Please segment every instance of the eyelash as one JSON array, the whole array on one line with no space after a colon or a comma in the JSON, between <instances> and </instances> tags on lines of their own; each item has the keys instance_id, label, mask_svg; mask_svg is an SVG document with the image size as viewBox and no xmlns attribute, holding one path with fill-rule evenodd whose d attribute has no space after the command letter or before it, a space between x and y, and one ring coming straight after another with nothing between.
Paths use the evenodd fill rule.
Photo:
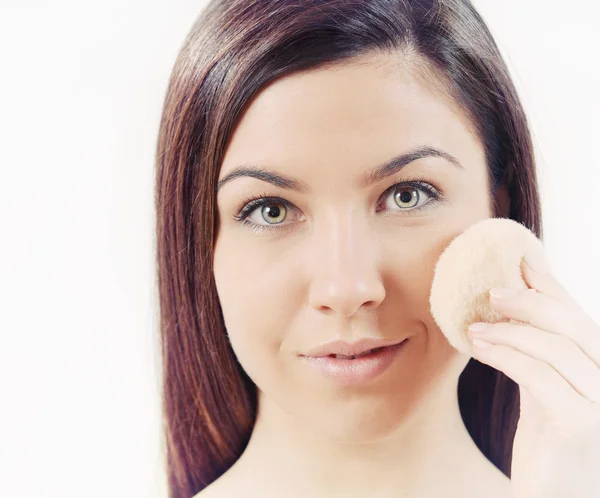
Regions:
<instances>
[{"instance_id":1,"label":"eyelash","mask_svg":"<svg viewBox=\"0 0 600 498\"><path fill-rule=\"evenodd\" d=\"M238 222L254 231L259 232L275 230L282 230L281 224L263 225L256 224L246 219L257 209L267 205L277 204L285 206L286 210L294 207L291 203L285 199L269 196L266 193L260 196L248 198L242 203L243 207L236 216L233 217L234 221ZM399 211L406 211L409 213L422 210L429 205L439 202L443 196L441 192L431 185L420 179L416 179L395 184L390 187L383 192L381 197L385 196L396 189L400 188L414 188L426 193L430 196L431 200L418 207Z\"/></svg>"}]
</instances>

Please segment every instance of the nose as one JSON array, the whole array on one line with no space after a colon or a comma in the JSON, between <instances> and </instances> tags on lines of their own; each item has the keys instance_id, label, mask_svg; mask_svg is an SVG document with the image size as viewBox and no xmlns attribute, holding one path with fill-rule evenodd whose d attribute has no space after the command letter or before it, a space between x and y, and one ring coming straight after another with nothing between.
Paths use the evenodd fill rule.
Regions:
<instances>
[{"instance_id":1,"label":"nose","mask_svg":"<svg viewBox=\"0 0 600 498\"><path fill-rule=\"evenodd\" d=\"M311 307L320 311L330 310L345 317L355 314L361 307L375 308L385 299L385 291L380 272L380 252L376 238L364 220L338 216L314 231L312 258L307 262L313 266L309 300Z\"/></svg>"}]
</instances>

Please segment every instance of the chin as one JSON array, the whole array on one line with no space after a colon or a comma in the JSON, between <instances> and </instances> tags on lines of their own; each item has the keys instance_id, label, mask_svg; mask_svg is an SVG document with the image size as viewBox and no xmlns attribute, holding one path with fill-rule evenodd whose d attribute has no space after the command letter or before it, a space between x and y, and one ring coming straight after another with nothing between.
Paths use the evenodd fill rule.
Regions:
<instances>
[{"instance_id":1,"label":"chin","mask_svg":"<svg viewBox=\"0 0 600 498\"><path fill-rule=\"evenodd\" d=\"M362 395L362 399L358 399L352 403L340 403L335 407L321 402L314 404L305 404L306 408L311 407L309 411L296 418L311 431L318 438L327 438L345 443L368 444L387 438L393 435L406 419L407 411L402 409L395 408L393 402L383 403L374 403L372 398L367 395Z\"/></svg>"}]
</instances>

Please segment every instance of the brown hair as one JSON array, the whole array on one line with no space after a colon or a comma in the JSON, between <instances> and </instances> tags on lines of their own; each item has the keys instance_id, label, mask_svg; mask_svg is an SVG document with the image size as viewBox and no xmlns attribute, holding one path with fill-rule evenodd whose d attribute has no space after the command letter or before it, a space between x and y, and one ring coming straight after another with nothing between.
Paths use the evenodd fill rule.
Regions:
<instances>
[{"instance_id":1,"label":"brown hair","mask_svg":"<svg viewBox=\"0 0 600 498\"><path fill-rule=\"evenodd\" d=\"M155 201L156 206L157 259L162 357L163 408L169 490L171 498L190 498L223 474L241 455L249 439L256 416L256 387L240 366L228 342L212 269L214 240L217 228L216 185L224 152L238 119L257 93L275 79L303 70L337 64L368 52L415 55L421 67L429 66L438 77L461 110L468 115L485 149L495 216L499 216L495 189L504 184L510 200L510 212L504 215L522 223L542 239L541 216L532 142L524 112L506 66L486 24L468 0L212 0L196 20L176 60L166 94L158 138ZM458 396L463 420L476 445L509 478L512 444L519 411L518 386L502 373L471 358L459 380Z\"/></svg>"}]
</instances>

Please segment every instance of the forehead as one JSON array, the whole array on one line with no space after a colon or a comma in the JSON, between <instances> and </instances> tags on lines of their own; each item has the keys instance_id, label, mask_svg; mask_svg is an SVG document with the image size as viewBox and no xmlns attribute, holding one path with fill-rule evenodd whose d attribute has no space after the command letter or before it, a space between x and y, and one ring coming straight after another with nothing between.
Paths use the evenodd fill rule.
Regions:
<instances>
[{"instance_id":1,"label":"forehead","mask_svg":"<svg viewBox=\"0 0 600 498\"><path fill-rule=\"evenodd\" d=\"M443 84L432 70L416 70L413 64L399 62L390 55L378 55L286 76L271 83L256 96L242 117L231 138L220 172L220 178L241 164L250 163L292 166L296 169L305 165L318 166L322 172L329 164L343 162L372 166L378 159L385 160L395 154L418 146L429 145L443 149L479 148L478 140L472 132L472 124L443 89Z\"/></svg>"}]
</instances>

